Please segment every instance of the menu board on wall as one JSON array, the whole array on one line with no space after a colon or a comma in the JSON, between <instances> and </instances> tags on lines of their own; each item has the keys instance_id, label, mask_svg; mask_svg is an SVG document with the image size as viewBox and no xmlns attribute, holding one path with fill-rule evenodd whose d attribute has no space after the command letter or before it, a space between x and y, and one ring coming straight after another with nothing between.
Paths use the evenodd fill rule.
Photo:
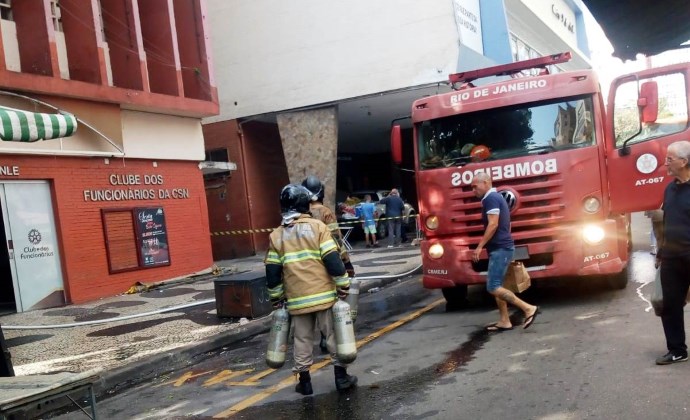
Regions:
<instances>
[{"instance_id":1,"label":"menu board on wall","mask_svg":"<svg viewBox=\"0 0 690 420\"><path fill-rule=\"evenodd\" d=\"M164 211L162 207L135 208L135 220L137 244L141 267L150 267L170 265L169 246Z\"/></svg>"}]
</instances>

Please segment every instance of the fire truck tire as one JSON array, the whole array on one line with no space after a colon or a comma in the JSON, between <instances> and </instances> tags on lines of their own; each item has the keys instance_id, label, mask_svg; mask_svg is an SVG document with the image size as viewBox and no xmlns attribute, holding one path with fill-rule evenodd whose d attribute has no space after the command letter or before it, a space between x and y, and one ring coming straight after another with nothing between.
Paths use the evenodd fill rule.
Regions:
<instances>
[{"instance_id":1,"label":"fire truck tire","mask_svg":"<svg viewBox=\"0 0 690 420\"><path fill-rule=\"evenodd\" d=\"M467 297L468 289L468 285L457 285L456 287L442 288L442 293L448 304L455 305L460 305L465 303Z\"/></svg>"},{"instance_id":2,"label":"fire truck tire","mask_svg":"<svg viewBox=\"0 0 690 420\"><path fill-rule=\"evenodd\" d=\"M609 276L608 277L608 283L611 288L617 290L621 290L626 288L628 283L628 268L626 267L622 272Z\"/></svg>"}]
</instances>

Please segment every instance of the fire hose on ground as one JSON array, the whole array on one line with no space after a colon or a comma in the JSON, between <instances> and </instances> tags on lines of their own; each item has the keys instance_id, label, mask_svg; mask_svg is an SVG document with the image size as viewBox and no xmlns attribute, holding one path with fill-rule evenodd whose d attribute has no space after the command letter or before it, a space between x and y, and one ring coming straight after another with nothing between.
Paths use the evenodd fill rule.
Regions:
<instances>
[{"instance_id":1,"label":"fire hose on ground","mask_svg":"<svg viewBox=\"0 0 690 420\"><path fill-rule=\"evenodd\" d=\"M28 330L51 329L70 328L83 326L94 325L109 323L156 315L168 312L172 312L193 307L215 303L215 298L192 303L184 304L141 313L98 320L87 321L64 324L43 325L35 326L27 326L3 325L2 330ZM369 280L380 279L401 278L411 274L423 267L420 265L406 272L394 275L376 276L357 276L357 280Z\"/></svg>"}]
</instances>

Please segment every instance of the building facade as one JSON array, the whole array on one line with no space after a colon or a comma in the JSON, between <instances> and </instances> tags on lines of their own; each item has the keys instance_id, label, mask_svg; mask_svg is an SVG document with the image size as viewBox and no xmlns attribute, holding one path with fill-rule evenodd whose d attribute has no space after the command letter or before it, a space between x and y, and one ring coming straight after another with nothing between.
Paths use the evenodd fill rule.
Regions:
<instances>
[{"instance_id":1,"label":"building facade","mask_svg":"<svg viewBox=\"0 0 690 420\"><path fill-rule=\"evenodd\" d=\"M580 0L432 0L423 2L383 0L374 3L360 0L339 4L306 0L283 3L261 0L208 0L212 43L218 69L220 115L204 119L204 132L207 150L225 151L229 161L237 164L237 171L206 181L214 255L217 259L251 255L265 250L267 233L262 231L279 223L278 191L286 182L299 182L310 174L320 177L326 186L326 204L333 208L345 192L361 189L387 190L399 186L410 203L416 200L413 172L390 164L389 130L392 122L409 116L412 102L420 97L449 91L448 74L570 50L574 58L553 71L590 67L583 15L586 11ZM257 172L272 174L270 186Z\"/></svg>"},{"instance_id":2,"label":"building facade","mask_svg":"<svg viewBox=\"0 0 690 420\"><path fill-rule=\"evenodd\" d=\"M203 175L206 170L201 119L218 113L218 103L211 59L205 0L123 0L1 0L0 5L0 120L4 128L0 150L0 202L2 209L0 260L0 311L22 311L87 301L124 292L137 282L158 282L210 270L212 263ZM43 139L50 123L62 115L73 115L78 127L71 136L33 142L13 141L9 133L25 129Z\"/></svg>"}]
</instances>

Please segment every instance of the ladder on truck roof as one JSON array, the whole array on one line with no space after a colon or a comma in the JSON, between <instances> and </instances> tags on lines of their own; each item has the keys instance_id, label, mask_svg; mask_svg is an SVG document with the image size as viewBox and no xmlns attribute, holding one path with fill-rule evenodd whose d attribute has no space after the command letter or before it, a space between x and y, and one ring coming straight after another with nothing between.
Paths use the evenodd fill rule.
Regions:
<instances>
[{"instance_id":1,"label":"ladder on truck roof","mask_svg":"<svg viewBox=\"0 0 690 420\"><path fill-rule=\"evenodd\" d=\"M512 63L459 73L449 75L449 81L455 90L472 87L471 82L477 79L492 76L511 76L519 73L524 70L535 69L542 69L541 74L548 74L548 70L546 66L566 62L572 60L570 51L551 55ZM456 88L456 84L462 85Z\"/></svg>"}]
</instances>

